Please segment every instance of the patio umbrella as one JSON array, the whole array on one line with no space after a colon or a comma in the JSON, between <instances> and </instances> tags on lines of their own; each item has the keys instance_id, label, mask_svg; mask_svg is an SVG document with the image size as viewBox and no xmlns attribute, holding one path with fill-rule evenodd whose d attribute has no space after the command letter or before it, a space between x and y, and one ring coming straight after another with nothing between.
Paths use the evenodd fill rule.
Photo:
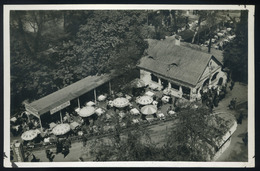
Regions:
<instances>
[{"instance_id":1,"label":"patio umbrella","mask_svg":"<svg viewBox=\"0 0 260 171\"><path fill-rule=\"evenodd\" d=\"M148 105L141 108L141 110L142 114L148 115L153 114L157 112L157 107L153 105Z\"/></svg>"},{"instance_id":2,"label":"patio umbrella","mask_svg":"<svg viewBox=\"0 0 260 171\"><path fill-rule=\"evenodd\" d=\"M144 81L139 79L136 79L132 82L132 86L136 88L141 88L146 86L146 85Z\"/></svg>"},{"instance_id":3,"label":"patio umbrella","mask_svg":"<svg viewBox=\"0 0 260 171\"><path fill-rule=\"evenodd\" d=\"M113 106L114 106L118 108L123 108L129 105L129 100L126 98L120 97L113 100Z\"/></svg>"},{"instance_id":4,"label":"patio umbrella","mask_svg":"<svg viewBox=\"0 0 260 171\"><path fill-rule=\"evenodd\" d=\"M142 105L147 105L152 103L153 99L151 96L143 96L139 97L136 101L138 103Z\"/></svg>"},{"instance_id":5,"label":"patio umbrella","mask_svg":"<svg viewBox=\"0 0 260 171\"><path fill-rule=\"evenodd\" d=\"M21 138L26 141L32 140L37 137L38 133L34 130L30 130L25 132L21 135Z\"/></svg>"},{"instance_id":6,"label":"patio umbrella","mask_svg":"<svg viewBox=\"0 0 260 171\"><path fill-rule=\"evenodd\" d=\"M84 107L81 109L80 110L78 113L81 117L87 117L93 115L95 112L95 108L91 106L87 106L85 107Z\"/></svg>"},{"instance_id":7,"label":"patio umbrella","mask_svg":"<svg viewBox=\"0 0 260 171\"><path fill-rule=\"evenodd\" d=\"M62 135L70 131L70 125L68 124L60 124L56 126L55 126L52 131L53 134L56 135Z\"/></svg>"}]
</instances>

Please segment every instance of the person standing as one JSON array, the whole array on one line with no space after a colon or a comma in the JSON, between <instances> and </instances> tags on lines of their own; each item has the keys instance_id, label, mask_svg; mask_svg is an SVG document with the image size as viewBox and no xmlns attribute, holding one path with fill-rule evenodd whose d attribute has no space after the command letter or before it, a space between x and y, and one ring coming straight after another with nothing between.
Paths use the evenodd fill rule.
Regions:
<instances>
[{"instance_id":1,"label":"person standing","mask_svg":"<svg viewBox=\"0 0 260 171\"><path fill-rule=\"evenodd\" d=\"M232 79L230 87L230 91L232 91L233 88L235 84L235 83Z\"/></svg>"},{"instance_id":2,"label":"person standing","mask_svg":"<svg viewBox=\"0 0 260 171\"><path fill-rule=\"evenodd\" d=\"M47 150L44 152L46 152L46 156L50 162L53 162L53 160L55 156L50 148L50 150L45 149Z\"/></svg>"}]
</instances>

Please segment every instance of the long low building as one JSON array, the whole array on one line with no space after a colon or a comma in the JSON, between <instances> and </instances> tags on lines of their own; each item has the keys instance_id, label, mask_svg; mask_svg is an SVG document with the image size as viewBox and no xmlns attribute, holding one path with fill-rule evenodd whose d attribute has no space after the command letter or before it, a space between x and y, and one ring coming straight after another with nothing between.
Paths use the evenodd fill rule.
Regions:
<instances>
[{"instance_id":1,"label":"long low building","mask_svg":"<svg viewBox=\"0 0 260 171\"><path fill-rule=\"evenodd\" d=\"M149 46L148 50L148 55L141 58L140 62L137 66L140 70L140 79L142 80L152 88L155 88L160 90L164 89L168 89L173 96L181 98L185 98L191 101L201 98L200 90L207 91L208 87L209 88L220 86L225 84L227 79L226 73L222 71L222 62L218 60L222 57L215 56L211 53L204 52L196 49L181 45L180 39L176 38L173 36L167 38L163 40L148 40Z\"/></svg>"}]
</instances>

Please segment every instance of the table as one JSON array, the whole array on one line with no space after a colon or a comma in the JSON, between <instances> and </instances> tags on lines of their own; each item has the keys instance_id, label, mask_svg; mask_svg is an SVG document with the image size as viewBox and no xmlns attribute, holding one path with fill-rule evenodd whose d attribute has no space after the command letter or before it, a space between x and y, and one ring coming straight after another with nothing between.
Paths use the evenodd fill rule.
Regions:
<instances>
[{"instance_id":1,"label":"table","mask_svg":"<svg viewBox=\"0 0 260 171\"><path fill-rule=\"evenodd\" d=\"M130 110L130 113L133 115L137 115L141 113L137 110L139 109L134 108Z\"/></svg>"},{"instance_id":2,"label":"table","mask_svg":"<svg viewBox=\"0 0 260 171\"><path fill-rule=\"evenodd\" d=\"M119 112L119 116L122 118L125 117L126 114L123 112Z\"/></svg>"},{"instance_id":3,"label":"table","mask_svg":"<svg viewBox=\"0 0 260 171\"><path fill-rule=\"evenodd\" d=\"M107 98L106 97L105 95L101 95L99 96L98 97L98 101L103 101Z\"/></svg>"},{"instance_id":4,"label":"table","mask_svg":"<svg viewBox=\"0 0 260 171\"><path fill-rule=\"evenodd\" d=\"M44 138L44 142L46 143L50 143L50 137L46 138Z\"/></svg>"},{"instance_id":5,"label":"table","mask_svg":"<svg viewBox=\"0 0 260 171\"><path fill-rule=\"evenodd\" d=\"M79 136L82 136L83 134L82 130L81 132L80 130L78 133Z\"/></svg>"},{"instance_id":6,"label":"table","mask_svg":"<svg viewBox=\"0 0 260 171\"><path fill-rule=\"evenodd\" d=\"M132 122L135 123L139 123L139 120L137 119L133 119Z\"/></svg>"},{"instance_id":7,"label":"table","mask_svg":"<svg viewBox=\"0 0 260 171\"><path fill-rule=\"evenodd\" d=\"M160 86L154 84L150 84L149 87L154 90L160 90Z\"/></svg>"},{"instance_id":8,"label":"table","mask_svg":"<svg viewBox=\"0 0 260 171\"><path fill-rule=\"evenodd\" d=\"M165 119L165 115L163 113L160 113L156 115L161 119Z\"/></svg>"},{"instance_id":9,"label":"table","mask_svg":"<svg viewBox=\"0 0 260 171\"><path fill-rule=\"evenodd\" d=\"M50 128L51 129L55 127L57 125L53 122L49 124Z\"/></svg>"},{"instance_id":10,"label":"table","mask_svg":"<svg viewBox=\"0 0 260 171\"><path fill-rule=\"evenodd\" d=\"M96 104L94 102L90 101L85 104L88 106L94 106Z\"/></svg>"},{"instance_id":11,"label":"table","mask_svg":"<svg viewBox=\"0 0 260 171\"><path fill-rule=\"evenodd\" d=\"M156 106L157 106L158 102L157 101L153 101L152 104Z\"/></svg>"},{"instance_id":12,"label":"table","mask_svg":"<svg viewBox=\"0 0 260 171\"><path fill-rule=\"evenodd\" d=\"M131 96L126 94L125 96L127 100L128 98L129 102L132 98Z\"/></svg>"},{"instance_id":13,"label":"table","mask_svg":"<svg viewBox=\"0 0 260 171\"><path fill-rule=\"evenodd\" d=\"M113 101L111 99L108 103L109 106L112 107L113 107Z\"/></svg>"},{"instance_id":14,"label":"table","mask_svg":"<svg viewBox=\"0 0 260 171\"><path fill-rule=\"evenodd\" d=\"M74 123L73 121L70 125L70 128L73 130L79 126L80 126L80 124L74 121Z\"/></svg>"},{"instance_id":15,"label":"table","mask_svg":"<svg viewBox=\"0 0 260 171\"><path fill-rule=\"evenodd\" d=\"M176 116L176 112L172 110L171 109L168 113L169 115L173 115Z\"/></svg>"},{"instance_id":16,"label":"table","mask_svg":"<svg viewBox=\"0 0 260 171\"><path fill-rule=\"evenodd\" d=\"M164 96L163 95L162 100L164 103L168 103L170 98L169 96Z\"/></svg>"},{"instance_id":17,"label":"table","mask_svg":"<svg viewBox=\"0 0 260 171\"><path fill-rule=\"evenodd\" d=\"M109 131L113 129L113 127L111 126L105 125L103 128L104 131Z\"/></svg>"},{"instance_id":18,"label":"table","mask_svg":"<svg viewBox=\"0 0 260 171\"><path fill-rule=\"evenodd\" d=\"M145 95L152 96L156 93L150 92L152 91L147 91L145 94Z\"/></svg>"},{"instance_id":19,"label":"table","mask_svg":"<svg viewBox=\"0 0 260 171\"><path fill-rule=\"evenodd\" d=\"M99 116L105 112L105 110L101 108L99 108L95 110L95 113L99 115L97 116Z\"/></svg>"},{"instance_id":20,"label":"table","mask_svg":"<svg viewBox=\"0 0 260 171\"><path fill-rule=\"evenodd\" d=\"M76 108L75 111L76 112L78 113L80 110L80 108Z\"/></svg>"},{"instance_id":21,"label":"table","mask_svg":"<svg viewBox=\"0 0 260 171\"><path fill-rule=\"evenodd\" d=\"M167 88L163 90L163 93L166 95L170 95L171 94L171 90L168 88Z\"/></svg>"}]
</instances>

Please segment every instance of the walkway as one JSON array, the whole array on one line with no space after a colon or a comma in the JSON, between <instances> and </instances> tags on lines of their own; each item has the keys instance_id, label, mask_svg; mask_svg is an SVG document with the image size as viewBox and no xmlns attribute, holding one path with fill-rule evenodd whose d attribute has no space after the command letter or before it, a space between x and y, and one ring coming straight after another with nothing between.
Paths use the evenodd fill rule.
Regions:
<instances>
[{"instance_id":1,"label":"walkway","mask_svg":"<svg viewBox=\"0 0 260 171\"><path fill-rule=\"evenodd\" d=\"M248 151L247 146L245 146L242 140L242 139L247 131L248 130L247 117L243 119L242 124L238 124L237 129L232 136L230 145L226 150L216 161L247 161L247 153ZM229 113L234 115L239 114L235 112L237 111L229 110L227 106L228 106L231 99L236 97L237 99L238 104L242 103L247 101L247 86L241 84L236 82L233 90L231 92L229 88L228 89L228 93L225 99L222 100L219 105L214 111L217 112L229 112ZM247 116L247 110L244 110L244 111Z\"/></svg>"}]
</instances>

